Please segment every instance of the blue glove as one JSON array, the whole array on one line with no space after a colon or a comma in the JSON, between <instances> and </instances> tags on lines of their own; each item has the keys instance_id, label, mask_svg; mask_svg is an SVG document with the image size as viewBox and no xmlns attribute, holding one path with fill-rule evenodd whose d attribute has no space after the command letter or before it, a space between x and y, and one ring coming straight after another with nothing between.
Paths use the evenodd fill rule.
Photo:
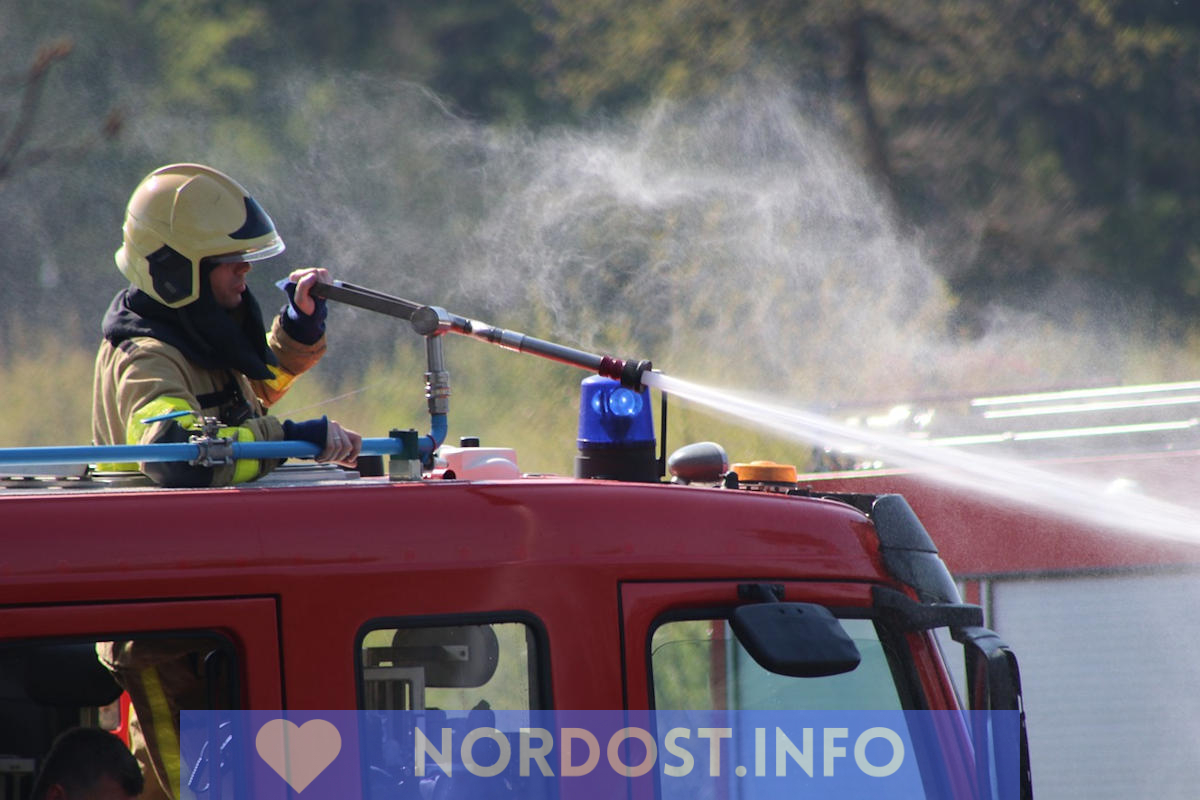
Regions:
<instances>
[{"instance_id":1,"label":"blue glove","mask_svg":"<svg viewBox=\"0 0 1200 800\"><path fill-rule=\"evenodd\" d=\"M325 415L318 419L312 419L299 422L288 420L283 421L284 439L291 441L303 441L314 443L324 450L328 434L328 420Z\"/></svg>"},{"instance_id":2,"label":"blue glove","mask_svg":"<svg viewBox=\"0 0 1200 800\"><path fill-rule=\"evenodd\" d=\"M325 321L328 311L325 298L312 297L315 304L314 312L310 315L303 313L295 304L296 283L287 279L282 279L275 284L288 295L288 304L281 308L280 313L281 324L285 332L299 343L308 345L315 344L325 334Z\"/></svg>"}]
</instances>

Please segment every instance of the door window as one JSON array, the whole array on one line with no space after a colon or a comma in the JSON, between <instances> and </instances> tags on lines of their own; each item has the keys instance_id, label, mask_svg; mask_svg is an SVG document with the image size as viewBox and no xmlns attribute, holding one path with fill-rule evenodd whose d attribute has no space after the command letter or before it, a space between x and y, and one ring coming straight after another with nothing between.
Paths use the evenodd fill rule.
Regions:
<instances>
[{"instance_id":1,"label":"door window","mask_svg":"<svg viewBox=\"0 0 1200 800\"><path fill-rule=\"evenodd\" d=\"M0 794L0 798L28 797L34 778L56 737L76 727L101 728L120 738L135 753L148 787L160 780L177 784L171 790L179 795L180 755L178 734L180 710L231 708L238 704L236 649L228 640L209 631L152 635L142 633L116 638L30 639L0 642Z\"/></svg>"},{"instance_id":2,"label":"door window","mask_svg":"<svg viewBox=\"0 0 1200 800\"><path fill-rule=\"evenodd\" d=\"M170 741L177 731L178 711L191 708L282 707L282 694L276 602L269 598L227 598L9 607L0 609L0 799L29 797L33 778L55 738L70 727L100 727L124 739L138 758L148 787L155 781L154 748L132 726L138 677L144 689L159 689L158 694L175 698L159 706L159 729ZM177 740L158 749L171 788L184 784L174 796L189 797L186 785L197 759L194 754L181 754ZM144 734L147 719L139 719L138 729Z\"/></svg>"},{"instance_id":3,"label":"door window","mask_svg":"<svg viewBox=\"0 0 1200 800\"><path fill-rule=\"evenodd\" d=\"M361 708L368 710L418 711L432 709L447 711L496 710L529 710L543 707L546 693L538 666L543 659L536 627L520 621L500 621L468 624L404 625L390 624L368 630L362 637L360 650Z\"/></svg>"},{"instance_id":4,"label":"door window","mask_svg":"<svg viewBox=\"0 0 1200 800\"><path fill-rule=\"evenodd\" d=\"M655 708L666 710L890 710L902 708L899 691L874 622L866 619L843 619L839 622L854 641L863 659L857 668L844 674L815 678L796 678L771 673L756 663L735 637L727 620L716 618L661 622L654 630L651 643L651 665Z\"/></svg>"}]
</instances>

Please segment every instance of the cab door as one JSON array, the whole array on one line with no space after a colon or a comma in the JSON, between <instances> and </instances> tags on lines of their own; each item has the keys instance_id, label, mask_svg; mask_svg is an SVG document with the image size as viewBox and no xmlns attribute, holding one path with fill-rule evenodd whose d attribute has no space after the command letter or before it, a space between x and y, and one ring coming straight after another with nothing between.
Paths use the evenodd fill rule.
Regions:
<instances>
[{"instance_id":1,"label":"cab door","mask_svg":"<svg viewBox=\"0 0 1200 800\"><path fill-rule=\"evenodd\" d=\"M112 642L134 643L160 649L178 644L200 642L209 658L207 674L220 674L223 680L200 692L201 701L222 707L283 708L276 601L269 597L234 598L117 603L87 603L0 608L0 754L4 754L4 774L0 781L0 798L28 797L33 776L55 737L68 728L79 726L106 728L127 739L128 717L121 702L122 690L97 656L97 644Z\"/></svg>"},{"instance_id":2,"label":"cab door","mask_svg":"<svg viewBox=\"0 0 1200 800\"><path fill-rule=\"evenodd\" d=\"M934 667L942 664L928 632L904 629L874 604L871 585L863 583L811 582L716 581L668 583L623 583L620 590L627 709L657 709L658 721L687 718L661 712L717 712L697 719L737 719L731 712L903 712L942 709L940 716L889 715L911 740L914 769L905 772L905 791L897 796L973 798L993 796L986 791L976 792L970 742L953 706L946 706L933 689L949 687L943 669L936 678ZM770 602L771 596L788 604L817 604L832 613L859 653L858 664L848 669L802 677L770 671L759 664L734 633L730 622L733 609L748 603ZM752 767L758 775L767 763L757 740L734 724L728 744L712 747L708 775L724 776L714 789L720 797L737 798L750 789L737 782ZM650 800L656 793L639 786L636 800ZM677 796L656 792L663 798Z\"/></svg>"}]
</instances>

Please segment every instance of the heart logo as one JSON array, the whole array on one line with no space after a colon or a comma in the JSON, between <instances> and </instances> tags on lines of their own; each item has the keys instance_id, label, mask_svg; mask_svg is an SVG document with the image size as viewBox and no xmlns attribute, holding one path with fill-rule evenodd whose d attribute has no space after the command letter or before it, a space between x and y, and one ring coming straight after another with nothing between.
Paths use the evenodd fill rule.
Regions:
<instances>
[{"instance_id":1,"label":"heart logo","mask_svg":"<svg viewBox=\"0 0 1200 800\"><path fill-rule=\"evenodd\" d=\"M297 792L301 792L333 762L341 748L341 737L336 727L328 721L317 719L298 726L288 720L278 719L265 723L256 735L256 748L261 758Z\"/></svg>"}]
</instances>

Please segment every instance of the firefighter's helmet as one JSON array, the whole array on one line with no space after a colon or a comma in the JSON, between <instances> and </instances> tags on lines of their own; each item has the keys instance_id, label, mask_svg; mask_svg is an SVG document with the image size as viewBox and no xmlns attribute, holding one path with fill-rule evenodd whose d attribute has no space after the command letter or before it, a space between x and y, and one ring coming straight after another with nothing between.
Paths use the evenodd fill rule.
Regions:
<instances>
[{"instance_id":1,"label":"firefighter's helmet","mask_svg":"<svg viewBox=\"0 0 1200 800\"><path fill-rule=\"evenodd\" d=\"M123 245L114 256L119 270L138 288L169 308L179 308L193 302L200 296L201 261L256 261L279 254L285 247L271 219L241 185L220 171L202 165L185 163L165 166L148 175L132 194L127 207L123 229Z\"/></svg>"}]
</instances>

